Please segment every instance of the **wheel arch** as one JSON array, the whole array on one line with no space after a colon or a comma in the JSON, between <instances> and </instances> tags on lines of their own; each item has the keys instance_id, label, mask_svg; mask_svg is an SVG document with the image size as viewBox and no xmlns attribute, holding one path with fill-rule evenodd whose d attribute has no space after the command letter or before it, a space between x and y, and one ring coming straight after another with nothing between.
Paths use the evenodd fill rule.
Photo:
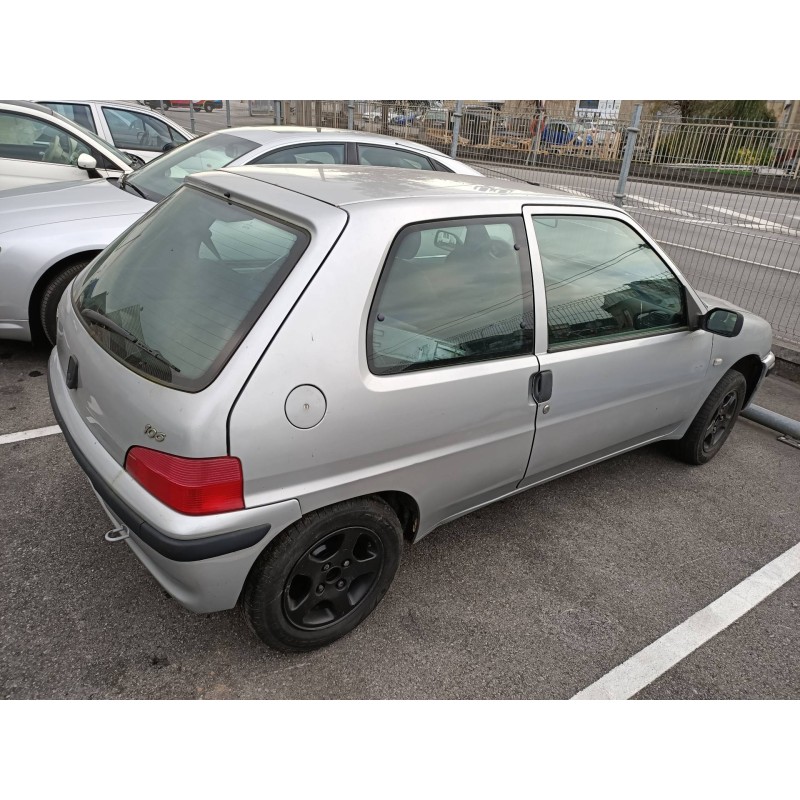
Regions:
<instances>
[{"instance_id":1,"label":"wheel arch","mask_svg":"<svg viewBox=\"0 0 800 800\"><path fill-rule=\"evenodd\" d=\"M414 542L419 531L420 511L417 502L411 495L400 491L383 491L375 494L385 501L396 513L401 523L404 539L408 542Z\"/></svg>"},{"instance_id":2,"label":"wheel arch","mask_svg":"<svg viewBox=\"0 0 800 800\"><path fill-rule=\"evenodd\" d=\"M56 275L74 264L84 261L88 262L94 259L102 250L98 248L75 253L66 256L49 266L38 279L30 296L28 308L28 318L32 337L42 337L43 333L39 312L42 299L46 288Z\"/></svg>"},{"instance_id":3,"label":"wheel arch","mask_svg":"<svg viewBox=\"0 0 800 800\"><path fill-rule=\"evenodd\" d=\"M763 367L761 359L757 355L751 354L742 358L731 366L731 370L737 371L744 376L747 384L747 389L742 408L746 407L750 402L760 380Z\"/></svg>"}]
</instances>

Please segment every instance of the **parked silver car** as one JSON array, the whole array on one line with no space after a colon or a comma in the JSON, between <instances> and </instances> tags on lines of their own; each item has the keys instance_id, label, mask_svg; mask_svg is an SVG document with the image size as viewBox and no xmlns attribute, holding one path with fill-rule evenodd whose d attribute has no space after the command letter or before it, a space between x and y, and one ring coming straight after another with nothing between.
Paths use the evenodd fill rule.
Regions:
<instances>
[{"instance_id":1,"label":"parked silver car","mask_svg":"<svg viewBox=\"0 0 800 800\"><path fill-rule=\"evenodd\" d=\"M478 175L478 171L427 146L398 141L392 137L347 130L263 126L237 128L209 134L173 150L121 180L118 185L103 181L75 181L0 192L0 337L28 340L41 333L50 343L55 343L55 312L63 287L107 245L147 210L177 189L187 175L220 167L248 164L328 164L351 163Z\"/></svg>"},{"instance_id":2,"label":"parked silver car","mask_svg":"<svg viewBox=\"0 0 800 800\"><path fill-rule=\"evenodd\" d=\"M234 168L197 175L127 231L78 278L59 304L58 340L47 368L52 405L69 444L114 525L106 539L126 542L166 591L191 610L208 613L241 604L249 624L262 641L283 650L305 650L332 642L358 625L379 603L397 570L403 539L416 542L438 526L482 506L590 464L657 440L673 440L677 455L695 465L713 459L773 362L770 325L758 317L696 293L651 237L627 213L610 205L482 178L344 166Z\"/></svg>"}]
</instances>

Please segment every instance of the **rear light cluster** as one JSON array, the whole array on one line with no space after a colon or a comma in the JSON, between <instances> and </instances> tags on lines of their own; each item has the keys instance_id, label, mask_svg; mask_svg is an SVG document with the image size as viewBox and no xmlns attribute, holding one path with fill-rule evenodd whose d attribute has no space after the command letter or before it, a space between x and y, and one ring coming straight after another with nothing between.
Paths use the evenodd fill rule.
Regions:
<instances>
[{"instance_id":1,"label":"rear light cluster","mask_svg":"<svg viewBox=\"0 0 800 800\"><path fill-rule=\"evenodd\" d=\"M229 456L194 459L181 457L142 447L135 446L128 451L125 462L125 470L149 492L166 505L179 512L190 515L211 514L244 509L242 468L239 459Z\"/></svg>"}]
</instances>

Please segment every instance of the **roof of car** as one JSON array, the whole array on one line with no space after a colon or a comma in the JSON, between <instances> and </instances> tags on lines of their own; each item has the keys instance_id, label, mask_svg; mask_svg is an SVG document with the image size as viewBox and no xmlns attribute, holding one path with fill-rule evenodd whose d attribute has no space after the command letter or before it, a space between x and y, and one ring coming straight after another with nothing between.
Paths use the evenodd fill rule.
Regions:
<instances>
[{"instance_id":1,"label":"roof of car","mask_svg":"<svg viewBox=\"0 0 800 800\"><path fill-rule=\"evenodd\" d=\"M541 205L544 200L562 204L608 207L608 204L588 198L580 198L559 191L503 179L422 170L348 165L263 165L226 168L212 173L200 173L186 180L191 183L194 178L249 197L258 202L262 193L256 184L250 185L242 182L241 177L287 189L335 206L344 206L359 203L414 198L486 196L526 199Z\"/></svg>"},{"instance_id":2,"label":"roof of car","mask_svg":"<svg viewBox=\"0 0 800 800\"><path fill-rule=\"evenodd\" d=\"M306 141L310 138L340 139L359 140L365 143L388 144L412 150L434 154L438 157L445 159L450 157L440 151L426 145L391 136L355 130L319 127L291 126L246 126L222 129L206 135L209 137L220 134L239 136L263 145L278 142Z\"/></svg>"},{"instance_id":3,"label":"roof of car","mask_svg":"<svg viewBox=\"0 0 800 800\"><path fill-rule=\"evenodd\" d=\"M3 104L21 107L47 114L52 116L54 114L53 110L46 106L32 102L19 100L0 100L0 104Z\"/></svg>"}]
</instances>

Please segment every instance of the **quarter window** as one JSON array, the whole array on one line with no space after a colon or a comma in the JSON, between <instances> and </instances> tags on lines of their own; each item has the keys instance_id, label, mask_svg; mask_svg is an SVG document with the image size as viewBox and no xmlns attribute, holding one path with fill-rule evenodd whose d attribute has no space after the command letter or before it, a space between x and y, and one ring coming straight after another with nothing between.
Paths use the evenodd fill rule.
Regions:
<instances>
[{"instance_id":1,"label":"quarter window","mask_svg":"<svg viewBox=\"0 0 800 800\"><path fill-rule=\"evenodd\" d=\"M381 166L399 168L430 170L434 169L429 159L415 153L397 148L368 145L358 145L359 165L372 166Z\"/></svg>"},{"instance_id":2,"label":"quarter window","mask_svg":"<svg viewBox=\"0 0 800 800\"><path fill-rule=\"evenodd\" d=\"M97 133L90 107L84 104L46 102L41 104L48 107L52 110L93 133Z\"/></svg>"},{"instance_id":3,"label":"quarter window","mask_svg":"<svg viewBox=\"0 0 800 800\"><path fill-rule=\"evenodd\" d=\"M345 144L341 144L310 144L290 147L268 153L254 160L251 164L345 164Z\"/></svg>"},{"instance_id":4,"label":"quarter window","mask_svg":"<svg viewBox=\"0 0 800 800\"><path fill-rule=\"evenodd\" d=\"M92 152L88 146L61 128L34 117L10 112L0 112L0 157L51 163L76 165L79 155Z\"/></svg>"},{"instance_id":5,"label":"quarter window","mask_svg":"<svg viewBox=\"0 0 800 800\"><path fill-rule=\"evenodd\" d=\"M436 222L405 228L395 240L378 287L368 326L368 360L372 373L385 374L530 354L533 348L533 311L531 277L524 231L519 218L484 218Z\"/></svg>"},{"instance_id":6,"label":"quarter window","mask_svg":"<svg viewBox=\"0 0 800 800\"><path fill-rule=\"evenodd\" d=\"M631 227L619 220L589 216L534 216L533 221L545 281L550 351L620 339L672 331L686 326L686 313L682 285L659 256Z\"/></svg>"}]
</instances>

